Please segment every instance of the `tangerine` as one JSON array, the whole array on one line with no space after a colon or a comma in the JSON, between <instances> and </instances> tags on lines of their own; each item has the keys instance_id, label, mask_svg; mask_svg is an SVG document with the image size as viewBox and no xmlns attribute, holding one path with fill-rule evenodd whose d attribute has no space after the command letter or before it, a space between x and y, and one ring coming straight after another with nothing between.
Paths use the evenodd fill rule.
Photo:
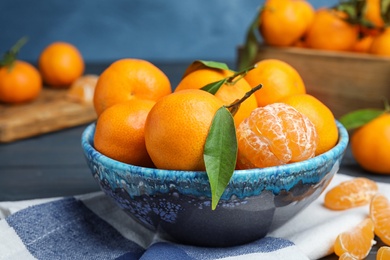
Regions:
<instances>
[{"instance_id":1,"label":"tangerine","mask_svg":"<svg viewBox=\"0 0 390 260\"><path fill-rule=\"evenodd\" d=\"M374 224L370 218L366 218L360 223L355 227L349 230L343 232L338 235L334 244L334 250L336 255L340 256L345 253L349 253L353 257L360 259L364 259L369 253L372 247L375 243L374 238Z\"/></svg>"},{"instance_id":2,"label":"tangerine","mask_svg":"<svg viewBox=\"0 0 390 260\"><path fill-rule=\"evenodd\" d=\"M38 62L38 67L43 79L44 83L52 87L64 88L68 88L75 80L82 76L84 72L85 66L84 60L80 52L77 47L72 44L65 42L54 42L44 48L39 57Z\"/></svg>"},{"instance_id":3,"label":"tangerine","mask_svg":"<svg viewBox=\"0 0 390 260\"><path fill-rule=\"evenodd\" d=\"M387 28L382 32L373 38L372 42L369 49L369 53L376 55L382 56L386 56L386 57L390 56L390 27L388 28Z\"/></svg>"},{"instance_id":4,"label":"tangerine","mask_svg":"<svg viewBox=\"0 0 390 260\"><path fill-rule=\"evenodd\" d=\"M27 62L19 60L15 60L9 65L0 67L0 101L13 104L27 102L31 101L37 98L41 92L42 88L42 79L38 70L34 66Z\"/></svg>"},{"instance_id":5,"label":"tangerine","mask_svg":"<svg viewBox=\"0 0 390 260\"><path fill-rule=\"evenodd\" d=\"M390 203L389 199L382 194L378 193L372 199L370 205L370 212L369 214L374 224L375 229L375 233L381 240L386 245L390 246Z\"/></svg>"},{"instance_id":6,"label":"tangerine","mask_svg":"<svg viewBox=\"0 0 390 260\"><path fill-rule=\"evenodd\" d=\"M324 205L328 208L334 210L343 210L361 206L369 204L373 196L378 192L378 188L377 183L367 178L359 177L346 181L342 182L334 187L328 191L325 195Z\"/></svg>"},{"instance_id":7,"label":"tangerine","mask_svg":"<svg viewBox=\"0 0 390 260\"><path fill-rule=\"evenodd\" d=\"M310 3L304 0L267 0L264 4L259 16L259 30L266 44L276 46L291 46L301 38L306 32L313 19L315 11L314 10Z\"/></svg>"},{"instance_id":8,"label":"tangerine","mask_svg":"<svg viewBox=\"0 0 390 260\"><path fill-rule=\"evenodd\" d=\"M114 62L107 68L103 72L100 76L96 85L93 101L96 113L99 115L106 109L112 105L136 98L156 101L162 97L172 92L170 81L163 71L161 71L158 67L146 60L126 58L128 59L121 59Z\"/></svg>"},{"instance_id":9,"label":"tangerine","mask_svg":"<svg viewBox=\"0 0 390 260\"><path fill-rule=\"evenodd\" d=\"M315 127L308 117L299 112L293 107L283 103L274 103L264 107L260 107L255 109L248 118L243 121L237 128L238 151L237 160L237 168L241 169L260 168L285 164L300 161L314 157L317 144L317 135Z\"/></svg>"},{"instance_id":10,"label":"tangerine","mask_svg":"<svg viewBox=\"0 0 390 260\"><path fill-rule=\"evenodd\" d=\"M368 53L374 38L374 37L370 35L366 35L358 39L353 46L351 51L361 53Z\"/></svg>"},{"instance_id":11,"label":"tangerine","mask_svg":"<svg viewBox=\"0 0 390 260\"><path fill-rule=\"evenodd\" d=\"M289 64L281 60L275 59L265 59L256 63L256 67L248 72L244 77L244 78L252 88L260 84L264 86L254 94L256 98L258 106L265 106L269 104L274 103L287 96L298 94L306 94L306 89L302 78L296 69Z\"/></svg>"},{"instance_id":12,"label":"tangerine","mask_svg":"<svg viewBox=\"0 0 390 260\"><path fill-rule=\"evenodd\" d=\"M153 164L146 150L144 128L146 119L149 112L156 102L149 100L133 99L128 101L116 104L105 110L99 117L96 124L96 128L94 136L94 145L97 151L108 157L118 161L139 166L152 167Z\"/></svg>"},{"instance_id":13,"label":"tangerine","mask_svg":"<svg viewBox=\"0 0 390 260\"><path fill-rule=\"evenodd\" d=\"M186 89L199 89L207 85L207 84L222 80L233 75L234 71L208 68L201 68L193 71L183 78L179 83L175 90L175 92ZM221 86L215 94L215 96L221 100L225 105L229 105L238 99L241 99L247 92L251 90L251 86L247 83L245 79L241 78L241 79L231 82L227 82ZM242 103L234 116L235 125L237 126L247 117L248 117L252 110L258 106L255 95L252 95Z\"/></svg>"},{"instance_id":14,"label":"tangerine","mask_svg":"<svg viewBox=\"0 0 390 260\"><path fill-rule=\"evenodd\" d=\"M212 121L216 112L224 104L220 100L213 95L205 91L197 89L189 89L175 92L160 99L151 110L147 118L145 126L145 138L147 151L156 167L161 169L178 170L205 170L205 165L203 157L204 147Z\"/></svg>"},{"instance_id":15,"label":"tangerine","mask_svg":"<svg viewBox=\"0 0 390 260\"><path fill-rule=\"evenodd\" d=\"M363 34L366 35L370 35L370 36L379 34L382 29L384 26L384 21L381 14L381 0L365 0L365 5L363 11L363 18L367 21L371 23L374 28L370 28L364 27L362 29Z\"/></svg>"},{"instance_id":16,"label":"tangerine","mask_svg":"<svg viewBox=\"0 0 390 260\"><path fill-rule=\"evenodd\" d=\"M390 113L387 112L383 114L357 129L352 133L351 140L351 150L354 157L360 166L366 170L374 173L385 174L390 174L390 162L389 158L390 150Z\"/></svg>"},{"instance_id":17,"label":"tangerine","mask_svg":"<svg viewBox=\"0 0 390 260\"><path fill-rule=\"evenodd\" d=\"M315 154L318 155L323 153L329 150L335 146L338 140L338 130L334 116L331 110L324 104L319 100L313 96L308 94L299 94L286 97L278 101L292 106L300 112L306 115L311 121L315 125L318 138L318 142Z\"/></svg>"},{"instance_id":18,"label":"tangerine","mask_svg":"<svg viewBox=\"0 0 390 260\"><path fill-rule=\"evenodd\" d=\"M386 246L382 246L378 249L377 253L376 260L389 260L390 258L390 247Z\"/></svg>"},{"instance_id":19,"label":"tangerine","mask_svg":"<svg viewBox=\"0 0 390 260\"><path fill-rule=\"evenodd\" d=\"M345 20L348 16L345 12L327 8L321 8L316 11L313 21L310 26L307 32L305 37L305 41L306 45L310 48L326 50L341 51L350 51L358 38L359 29L358 26L350 23Z\"/></svg>"}]
</instances>

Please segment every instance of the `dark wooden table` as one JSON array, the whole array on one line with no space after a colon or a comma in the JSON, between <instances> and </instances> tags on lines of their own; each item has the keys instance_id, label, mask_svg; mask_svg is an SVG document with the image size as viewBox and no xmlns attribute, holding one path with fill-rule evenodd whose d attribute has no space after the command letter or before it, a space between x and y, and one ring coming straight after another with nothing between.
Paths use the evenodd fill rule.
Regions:
<instances>
[{"instance_id":1,"label":"dark wooden table","mask_svg":"<svg viewBox=\"0 0 390 260\"><path fill-rule=\"evenodd\" d=\"M40 198L62 196L68 196L87 193L100 190L97 184L93 178L88 168L82 152L80 139L83 131L87 125L82 125L77 127L67 129L35 137L9 143L0 144L0 201L13 201ZM339 172L353 176L363 176L378 181L390 183L390 176L376 175L367 172L360 168L355 161L352 156L349 148L348 148L341 165ZM177 85L181 77L189 63L160 63L156 62L155 65L165 72L170 79L173 88ZM100 74L110 63L103 63L101 64L91 64L87 65L87 73L91 73ZM235 68L232 62L227 62L230 68ZM334 255L325 259L337 259Z\"/></svg>"}]
</instances>

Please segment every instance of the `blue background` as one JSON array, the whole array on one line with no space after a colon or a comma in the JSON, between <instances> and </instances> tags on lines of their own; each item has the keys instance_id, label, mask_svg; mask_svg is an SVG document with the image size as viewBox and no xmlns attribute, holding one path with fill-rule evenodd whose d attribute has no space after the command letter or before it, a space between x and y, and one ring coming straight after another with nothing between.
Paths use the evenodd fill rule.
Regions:
<instances>
[{"instance_id":1,"label":"blue background","mask_svg":"<svg viewBox=\"0 0 390 260\"><path fill-rule=\"evenodd\" d=\"M6 51L19 39L23 36L28 36L29 40L20 52L19 59L35 62L43 48L54 41L64 41L71 42L79 48L86 62L105 62L127 57L140 58L152 61L184 61L202 59L221 61L235 61L237 46L244 42L246 31L264 1L258 0L65 0L1 0L0 5L0 53ZM314 8L333 5L337 1L314 0L310 1Z\"/></svg>"}]
</instances>

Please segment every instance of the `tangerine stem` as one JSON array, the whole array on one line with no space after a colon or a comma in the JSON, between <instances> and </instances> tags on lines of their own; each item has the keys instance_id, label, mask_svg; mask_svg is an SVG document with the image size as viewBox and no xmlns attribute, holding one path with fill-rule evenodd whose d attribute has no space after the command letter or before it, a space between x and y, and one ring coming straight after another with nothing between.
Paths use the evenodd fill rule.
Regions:
<instances>
[{"instance_id":1,"label":"tangerine stem","mask_svg":"<svg viewBox=\"0 0 390 260\"><path fill-rule=\"evenodd\" d=\"M258 85L250 90L251 91L246 92L244 96L240 99L235 100L234 102L229 105L225 106L230 112L233 116L235 115L239 108L241 104L242 103L247 99L253 94L257 91L262 88L262 84L260 84Z\"/></svg>"},{"instance_id":2,"label":"tangerine stem","mask_svg":"<svg viewBox=\"0 0 390 260\"><path fill-rule=\"evenodd\" d=\"M232 76L228 77L226 83L234 85L237 81L244 77L248 72L258 66L256 64L247 68L234 73ZM237 80L234 79L237 77L240 76Z\"/></svg>"}]
</instances>

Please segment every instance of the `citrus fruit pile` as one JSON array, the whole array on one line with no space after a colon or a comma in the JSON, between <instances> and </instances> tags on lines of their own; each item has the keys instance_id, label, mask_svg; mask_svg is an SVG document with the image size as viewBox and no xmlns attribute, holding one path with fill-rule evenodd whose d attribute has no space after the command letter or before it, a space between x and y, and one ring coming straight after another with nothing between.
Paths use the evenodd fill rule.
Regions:
<instances>
[{"instance_id":1,"label":"citrus fruit pile","mask_svg":"<svg viewBox=\"0 0 390 260\"><path fill-rule=\"evenodd\" d=\"M95 149L113 159L133 165L169 170L206 171L209 178L212 191L225 189L235 169L263 168L303 161L328 151L338 142L338 131L335 119L332 113L321 101L307 93L302 78L294 68L285 62L274 59L263 60L245 70L235 71L228 68L226 64L212 61L195 61L188 66L177 86L172 88L168 77L156 66L147 60L127 58L115 61L104 70L97 81L93 99L94 108L98 116L94 138ZM216 179L212 176L224 176Z\"/></svg>"},{"instance_id":2,"label":"citrus fruit pile","mask_svg":"<svg viewBox=\"0 0 390 260\"><path fill-rule=\"evenodd\" d=\"M385 25L389 23L387 14L390 6L386 1L374 0L355 1L353 0L341 1L333 7L323 7L316 9L306 0L266 0L259 12L259 14L255 22L265 44L272 46L277 46L281 47L291 46L324 50L360 52L386 56L390 56L390 30Z\"/></svg>"},{"instance_id":3,"label":"citrus fruit pile","mask_svg":"<svg viewBox=\"0 0 390 260\"><path fill-rule=\"evenodd\" d=\"M28 62L17 59L22 46L28 41L25 37L19 40L11 49L4 54L0 64L0 102L8 104L17 104L30 102L38 98L44 86L59 89L69 89L67 96L77 101L89 103L92 99L93 93L97 80L97 75L84 75L85 64L82 56L77 47L70 43L64 42L54 42L46 46L39 55L37 67Z\"/></svg>"},{"instance_id":4,"label":"citrus fruit pile","mask_svg":"<svg viewBox=\"0 0 390 260\"><path fill-rule=\"evenodd\" d=\"M298 72L291 66L283 61L271 59L262 61L246 71L236 72L216 62L211 65L206 62L196 61L189 66L173 92L168 77L155 65L145 60L128 58L115 61L101 74L96 85L93 102L98 117L95 136L95 148L109 157L126 163L142 166L173 170L205 170L204 147L213 121L218 110L242 99L238 108L232 115L235 135L231 139L237 139L238 152L236 160L238 169L275 166L305 160L327 151L335 145L338 139L338 130L332 113L321 101L306 93L305 86ZM209 91L203 87L212 85L217 82L215 91ZM251 95L246 94L259 85L263 86Z\"/></svg>"},{"instance_id":5,"label":"citrus fruit pile","mask_svg":"<svg viewBox=\"0 0 390 260\"><path fill-rule=\"evenodd\" d=\"M374 239L376 235L386 246L382 246L377 253L377 259L389 259L390 253L390 203L389 199L378 191L378 185L373 181L366 178L361 177L342 182L331 189L325 194L324 205L328 208L334 210L347 210L355 207L359 207L369 205L369 209L367 213L367 217L355 227L340 233L337 237L334 244L334 252L342 259L364 259L370 253L372 246L376 243Z\"/></svg>"}]
</instances>

